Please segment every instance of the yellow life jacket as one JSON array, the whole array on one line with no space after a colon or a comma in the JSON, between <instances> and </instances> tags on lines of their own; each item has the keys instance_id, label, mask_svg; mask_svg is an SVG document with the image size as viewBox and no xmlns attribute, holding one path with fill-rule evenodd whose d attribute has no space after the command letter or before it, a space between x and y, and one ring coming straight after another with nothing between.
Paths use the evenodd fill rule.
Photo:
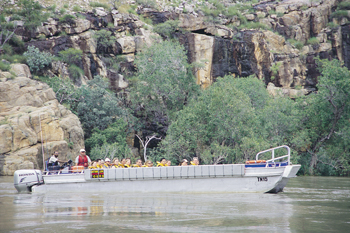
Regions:
<instances>
[{"instance_id":1,"label":"yellow life jacket","mask_svg":"<svg viewBox=\"0 0 350 233\"><path fill-rule=\"evenodd\" d=\"M157 161L156 164L157 162L157 167L163 167L167 165L164 165L161 163Z\"/></svg>"},{"instance_id":2,"label":"yellow life jacket","mask_svg":"<svg viewBox=\"0 0 350 233\"><path fill-rule=\"evenodd\" d=\"M120 164L119 162L118 167L122 168L126 167L121 163Z\"/></svg>"},{"instance_id":3,"label":"yellow life jacket","mask_svg":"<svg viewBox=\"0 0 350 233\"><path fill-rule=\"evenodd\" d=\"M125 164L124 167L125 168L130 168L130 165Z\"/></svg>"},{"instance_id":4,"label":"yellow life jacket","mask_svg":"<svg viewBox=\"0 0 350 233\"><path fill-rule=\"evenodd\" d=\"M189 163L194 166L199 166L196 164L192 161Z\"/></svg>"},{"instance_id":5,"label":"yellow life jacket","mask_svg":"<svg viewBox=\"0 0 350 233\"><path fill-rule=\"evenodd\" d=\"M97 168L98 168L102 169L103 167L103 165L101 165L97 164L96 167Z\"/></svg>"},{"instance_id":6,"label":"yellow life jacket","mask_svg":"<svg viewBox=\"0 0 350 233\"><path fill-rule=\"evenodd\" d=\"M137 168L144 167L142 166L138 166L137 164L133 164L132 166Z\"/></svg>"},{"instance_id":7,"label":"yellow life jacket","mask_svg":"<svg viewBox=\"0 0 350 233\"><path fill-rule=\"evenodd\" d=\"M110 167L106 164L103 164L103 167L108 168Z\"/></svg>"},{"instance_id":8,"label":"yellow life jacket","mask_svg":"<svg viewBox=\"0 0 350 233\"><path fill-rule=\"evenodd\" d=\"M143 165L141 166L143 167L147 167L149 166Z\"/></svg>"}]
</instances>

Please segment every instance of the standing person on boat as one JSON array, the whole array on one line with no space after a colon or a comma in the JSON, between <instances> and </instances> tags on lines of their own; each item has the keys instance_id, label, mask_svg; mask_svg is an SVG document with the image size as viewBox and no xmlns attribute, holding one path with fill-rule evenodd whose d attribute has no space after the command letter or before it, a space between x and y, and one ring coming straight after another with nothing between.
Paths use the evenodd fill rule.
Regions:
<instances>
[{"instance_id":1,"label":"standing person on boat","mask_svg":"<svg viewBox=\"0 0 350 233\"><path fill-rule=\"evenodd\" d=\"M133 167L140 168L142 167L142 160L141 159L137 159L136 162L136 164L133 164Z\"/></svg>"},{"instance_id":2,"label":"standing person on boat","mask_svg":"<svg viewBox=\"0 0 350 233\"><path fill-rule=\"evenodd\" d=\"M199 165L199 161L198 157L193 157L192 161L189 163L194 166L198 166Z\"/></svg>"},{"instance_id":3,"label":"standing person on boat","mask_svg":"<svg viewBox=\"0 0 350 233\"><path fill-rule=\"evenodd\" d=\"M166 167L167 166L171 166L171 161L169 160L168 159Z\"/></svg>"},{"instance_id":4,"label":"standing person on boat","mask_svg":"<svg viewBox=\"0 0 350 233\"><path fill-rule=\"evenodd\" d=\"M81 149L80 152L80 154L76 157L75 162L76 165L79 166L84 166L84 169L87 169L89 164L90 162L91 164L91 160L88 155L84 154L86 153L85 149Z\"/></svg>"},{"instance_id":5,"label":"standing person on boat","mask_svg":"<svg viewBox=\"0 0 350 233\"><path fill-rule=\"evenodd\" d=\"M181 163L181 166L188 166L188 161L185 159L183 159Z\"/></svg>"},{"instance_id":6,"label":"standing person on boat","mask_svg":"<svg viewBox=\"0 0 350 233\"><path fill-rule=\"evenodd\" d=\"M159 163L158 161L157 163L157 167L163 167L167 166L167 160L165 158L161 158Z\"/></svg>"}]
</instances>

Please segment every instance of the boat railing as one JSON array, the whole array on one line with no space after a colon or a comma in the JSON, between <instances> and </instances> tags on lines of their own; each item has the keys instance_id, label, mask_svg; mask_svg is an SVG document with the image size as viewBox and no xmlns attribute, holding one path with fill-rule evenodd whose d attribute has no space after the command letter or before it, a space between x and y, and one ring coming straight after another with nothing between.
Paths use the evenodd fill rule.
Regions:
<instances>
[{"instance_id":1,"label":"boat railing","mask_svg":"<svg viewBox=\"0 0 350 233\"><path fill-rule=\"evenodd\" d=\"M259 156L265 153L270 152L271 152L271 159L267 160L266 163L266 167L268 167L270 162L270 164L272 163L276 164L276 161L278 161L284 158L287 158L287 165L290 165L290 148L288 146L284 145L283 145L281 146L280 146L272 148L262 151L258 153L257 153L256 157L256 161L260 160L259 159ZM287 155L280 156L275 158L275 150L280 149L280 148L284 148L287 149Z\"/></svg>"}]
</instances>

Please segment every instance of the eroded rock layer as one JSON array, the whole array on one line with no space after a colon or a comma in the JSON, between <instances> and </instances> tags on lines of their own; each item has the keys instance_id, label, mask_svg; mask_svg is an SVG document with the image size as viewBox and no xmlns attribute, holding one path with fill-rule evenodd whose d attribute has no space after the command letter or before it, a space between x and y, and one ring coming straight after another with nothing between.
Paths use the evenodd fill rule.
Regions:
<instances>
[{"instance_id":1,"label":"eroded rock layer","mask_svg":"<svg viewBox=\"0 0 350 233\"><path fill-rule=\"evenodd\" d=\"M25 169L42 168L43 154L46 160L55 150L59 151L59 159L64 160L73 159L84 145L84 137L82 128L78 117L58 102L52 89L46 84L21 76L0 83L0 175L13 175L14 171L18 169Z\"/></svg>"}]
</instances>

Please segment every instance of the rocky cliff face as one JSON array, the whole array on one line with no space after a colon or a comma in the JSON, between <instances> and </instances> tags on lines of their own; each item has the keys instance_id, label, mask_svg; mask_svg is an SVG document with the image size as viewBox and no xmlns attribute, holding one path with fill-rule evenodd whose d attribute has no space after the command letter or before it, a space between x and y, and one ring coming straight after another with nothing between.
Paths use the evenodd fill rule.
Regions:
<instances>
[{"instance_id":1,"label":"rocky cliff face","mask_svg":"<svg viewBox=\"0 0 350 233\"><path fill-rule=\"evenodd\" d=\"M57 150L60 154L60 159L65 160L72 159L79 153L79 149L84 148L84 137L82 128L78 117L68 110L63 106L59 104L52 89L46 84L30 79L30 73L28 68L24 65L14 65L11 71L17 73L13 79L9 73L0 73L2 80L0 86L0 175L13 175L14 171L18 169L25 169L42 168L42 163L43 151L45 160Z\"/></svg>"},{"instance_id":2,"label":"rocky cliff face","mask_svg":"<svg viewBox=\"0 0 350 233\"><path fill-rule=\"evenodd\" d=\"M222 16L219 23L207 21L203 15L195 12L191 4L184 3L177 8L164 7L163 11L155 11L154 9L138 7L138 16L133 14L121 13L116 10L107 13L102 7L83 14L84 18L79 17L69 22L61 22L52 18L34 33L30 35L22 31L21 37L27 42L26 46L33 45L56 55L61 51L68 48L81 49L84 53L81 67L84 71L84 77L74 82L79 85L98 74L110 78L111 89L118 90L127 88L128 84L121 73L129 73L134 70L133 63L136 54L145 46L149 46L154 42L156 34L151 32L152 26L141 21L139 16L151 20L155 24L162 23L171 20L179 20L179 27L186 33L176 33L175 37L187 48L189 62L203 62L205 68L194 70L197 82L205 88L211 84L218 77L231 74L238 76L256 75L259 79L263 79L266 84L271 83L284 89L292 89L296 87L310 91L315 90L318 75L313 58L317 56L324 58L335 57L343 61L350 69L349 46L349 24L347 20L341 20L336 23L343 25L336 30L326 27L331 19L330 15L338 3L338 0L306 1L285 0L281 2L271 1L261 1L253 6L256 13L242 13L248 22L265 24L270 30L239 30L231 25L240 25L237 17L229 18ZM103 29L111 31L116 38L116 43L103 51L96 43L93 37L94 32ZM48 74L53 75L68 76L67 67L63 64L56 63ZM105 57L116 57L121 61L119 70L110 68ZM303 45L297 48L285 39L291 39L299 42ZM312 44L307 44L308 40L313 37L318 41Z\"/></svg>"}]
</instances>

